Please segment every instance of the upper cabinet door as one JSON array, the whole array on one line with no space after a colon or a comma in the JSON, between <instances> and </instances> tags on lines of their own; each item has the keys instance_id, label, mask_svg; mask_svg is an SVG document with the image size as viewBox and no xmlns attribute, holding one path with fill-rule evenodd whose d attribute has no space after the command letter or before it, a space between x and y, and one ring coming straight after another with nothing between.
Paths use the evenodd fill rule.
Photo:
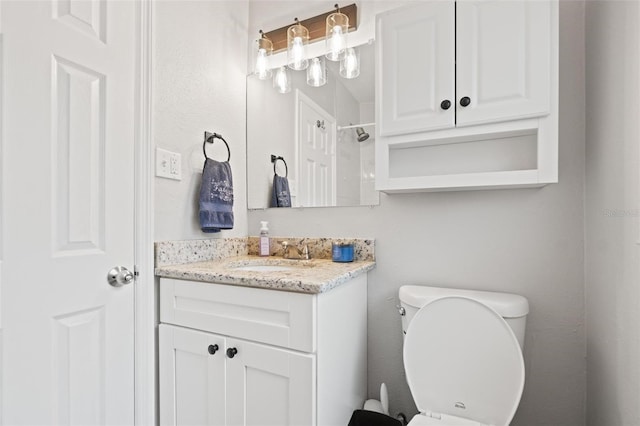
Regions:
<instances>
[{"instance_id":1,"label":"upper cabinet door","mask_svg":"<svg viewBox=\"0 0 640 426\"><path fill-rule=\"evenodd\" d=\"M551 16L552 10L550 1L518 1L458 0L457 5L457 125L462 126L526 118L545 115L550 111L551 42Z\"/></svg>"},{"instance_id":2,"label":"upper cabinet door","mask_svg":"<svg viewBox=\"0 0 640 426\"><path fill-rule=\"evenodd\" d=\"M377 19L376 74L377 120L381 137L455 127L455 27L455 9L453 1L438 1L424 3L407 8L403 8L379 15Z\"/></svg>"}]
</instances>

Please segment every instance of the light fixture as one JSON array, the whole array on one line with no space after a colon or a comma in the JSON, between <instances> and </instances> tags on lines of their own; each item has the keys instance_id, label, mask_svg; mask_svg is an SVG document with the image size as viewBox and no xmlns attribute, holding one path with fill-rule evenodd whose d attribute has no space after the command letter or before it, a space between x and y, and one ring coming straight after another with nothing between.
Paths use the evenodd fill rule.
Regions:
<instances>
[{"instance_id":1,"label":"light fixture","mask_svg":"<svg viewBox=\"0 0 640 426\"><path fill-rule=\"evenodd\" d=\"M338 4L334 4L337 11L327 16L326 21L326 47L327 51L326 58L332 61L338 61L343 58L347 44L347 36L349 25L349 20L348 16L340 12Z\"/></svg>"},{"instance_id":2,"label":"light fixture","mask_svg":"<svg viewBox=\"0 0 640 426\"><path fill-rule=\"evenodd\" d=\"M306 46L309 40L309 33L308 29L299 23L298 18L294 18L296 23L288 28L287 33L288 66L294 70L305 70L308 66L308 60L306 57Z\"/></svg>"},{"instance_id":3,"label":"light fixture","mask_svg":"<svg viewBox=\"0 0 640 426\"><path fill-rule=\"evenodd\" d=\"M274 76L273 81L273 86L278 92L282 94L289 93L291 90L291 78L290 73L286 66L281 66L277 71Z\"/></svg>"},{"instance_id":4,"label":"light fixture","mask_svg":"<svg viewBox=\"0 0 640 426\"><path fill-rule=\"evenodd\" d=\"M360 73L360 62L359 53L356 49L352 48L347 48L345 52L345 56L340 63L340 68L339 72L341 76L347 79L352 79L358 77Z\"/></svg>"},{"instance_id":5,"label":"light fixture","mask_svg":"<svg viewBox=\"0 0 640 426\"><path fill-rule=\"evenodd\" d=\"M319 87L325 85L327 80L326 77L326 69L324 61L324 58L313 58L307 70L307 84L314 87Z\"/></svg>"},{"instance_id":6,"label":"light fixture","mask_svg":"<svg viewBox=\"0 0 640 426\"><path fill-rule=\"evenodd\" d=\"M273 43L265 35L262 30L259 30L260 38L256 42L255 65L254 74L261 80L266 80L272 76L272 72L269 66L269 58L273 51Z\"/></svg>"}]
</instances>

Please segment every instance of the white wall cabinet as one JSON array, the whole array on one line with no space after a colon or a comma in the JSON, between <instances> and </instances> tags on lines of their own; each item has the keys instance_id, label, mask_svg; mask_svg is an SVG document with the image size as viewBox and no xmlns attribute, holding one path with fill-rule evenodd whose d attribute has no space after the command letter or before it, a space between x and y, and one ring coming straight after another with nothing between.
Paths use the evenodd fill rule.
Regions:
<instances>
[{"instance_id":1,"label":"white wall cabinet","mask_svg":"<svg viewBox=\"0 0 640 426\"><path fill-rule=\"evenodd\" d=\"M376 189L389 192L433 190L478 189L517 186L538 186L557 181L558 4L554 1L451 0L424 2L386 12L377 16L376 73Z\"/></svg>"},{"instance_id":2,"label":"white wall cabinet","mask_svg":"<svg viewBox=\"0 0 640 426\"><path fill-rule=\"evenodd\" d=\"M510 1L466 0L457 2L456 15L456 47L457 51L456 82L456 103L457 125L469 125L527 118L547 115L550 111L551 83L551 1ZM465 97L471 103L463 107Z\"/></svg>"},{"instance_id":3,"label":"white wall cabinet","mask_svg":"<svg viewBox=\"0 0 640 426\"><path fill-rule=\"evenodd\" d=\"M160 421L161 425L280 425L346 425L354 409L361 408L366 396L366 275L362 275L324 294L304 294L218 284L195 282L161 278L160 285Z\"/></svg>"},{"instance_id":4,"label":"white wall cabinet","mask_svg":"<svg viewBox=\"0 0 640 426\"><path fill-rule=\"evenodd\" d=\"M455 108L442 109L440 104L445 100L453 103L455 91L455 26L454 1L434 1L392 11L384 15L378 22L377 50L376 54L379 65L375 72L381 83L377 99L381 109L379 119L380 135L387 136L455 127Z\"/></svg>"}]
</instances>

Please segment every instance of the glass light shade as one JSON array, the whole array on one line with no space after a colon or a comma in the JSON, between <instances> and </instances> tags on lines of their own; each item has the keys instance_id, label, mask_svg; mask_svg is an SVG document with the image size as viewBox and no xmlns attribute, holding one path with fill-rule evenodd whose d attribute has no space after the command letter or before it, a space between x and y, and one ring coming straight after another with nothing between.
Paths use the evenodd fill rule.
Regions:
<instances>
[{"instance_id":1,"label":"glass light shade","mask_svg":"<svg viewBox=\"0 0 640 426\"><path fill-rule=\"evenodd\" d=\"M272 75L272 71L269 67L269 58L273 51L273 44L269 39L265 38L261 38L256 41L255 64L254 74L261 80L269 79Z\"/></svg>"},{"instance_id":2,"label":"glass light shade","mask_svg":"<svg viewBox=\"0 0 640 426\"><path fill-rule=\"evenodd\" d=\"M273 79L273 86L278 92L282 94L289 93L291 90L291 78L289 70L285 66L281 66L276 72Z\"/></svg>"},{"instance_id":3,"label":"glass light shade","mask_svg":"<svg viewBox=\"0 0 640 426\"><path fill-rule=\"evenodd\" d=\"M360 73L360 62L359 53L356 49L352 48L347 48L345 52L345 56L340 63L340 68L339 72L341 76L347 79L352 79L358 77Z\"/></svg>"},{"instance_id":4,"label":"glass light shade","mask_svg":"<svg viewBox=\"0 0 640 426\"><path fill-rule=\"evenodd\" d=\"M322 86L327 83L326 72L326 67L324 62L324 58L313 58L307 70L307 84L314 87L318 87Z\"/></svg>"},{"instance_id":5,"label":"glass light shade","mask_svg":"<svg viewBox=\"0 0 640 426\"><path fill-rule=\"evenodd\" d=\"M288 55L288 66L294 70L305 70L308 66L308 60L306 57L306 49L309 39L309 34L308 29L300 24L298 23L288 28L287 33L288 47L287 51Z\"/></svg>"},{"instance_id":6,"label":"glass light shade","mask_svg":"<svg viewBox=\"0 0 640 426\"><path fill-rule=\"evenodd\" d=\"M349 24L349 20L348 16L339 12L336 12L329 15L326 19L326 50L327 48L326 58L332 61L338 61L343 59L347 43L347 36Z\"/></svg>"}]
</instances>

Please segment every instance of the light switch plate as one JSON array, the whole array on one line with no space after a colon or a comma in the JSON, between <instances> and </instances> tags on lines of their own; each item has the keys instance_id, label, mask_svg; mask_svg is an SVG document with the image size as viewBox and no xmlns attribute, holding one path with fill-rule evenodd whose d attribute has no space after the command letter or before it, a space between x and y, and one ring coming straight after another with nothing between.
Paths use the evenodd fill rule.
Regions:
<instances>
[{"instance_id":1,"label":"light switch plate","mask_svg":"<svg viewBox=\"0 0 640 426\"><path fill-rule=\"evenodd\" d=\"M156 148L156 176L177 180L181 180L182 176L181 165L181 154L173 152L160 148Z\"/></svg>"}]
</instances>

